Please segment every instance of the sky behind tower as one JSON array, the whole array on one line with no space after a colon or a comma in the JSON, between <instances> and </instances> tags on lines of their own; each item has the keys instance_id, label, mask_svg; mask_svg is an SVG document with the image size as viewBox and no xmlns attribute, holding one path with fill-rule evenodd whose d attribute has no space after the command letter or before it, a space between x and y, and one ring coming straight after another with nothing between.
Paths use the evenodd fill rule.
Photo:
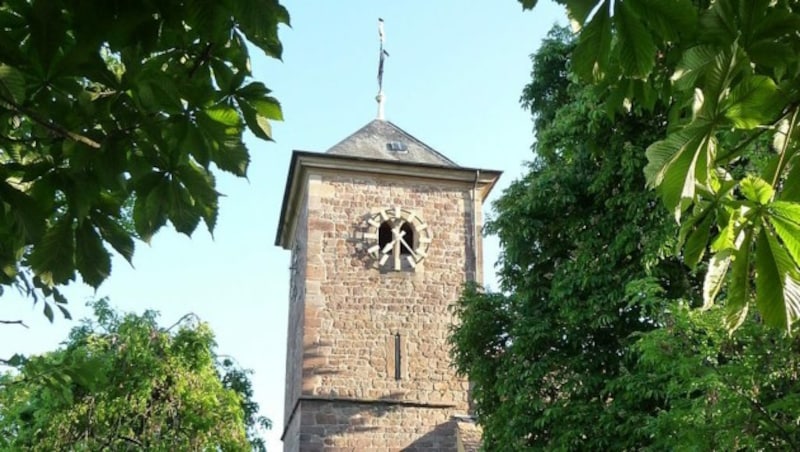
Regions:
<instances>
[{"instance_id":1,"label":"sky behind tower","mask_svg":"<svg viewBox=\"0 0 800 452\"><path fill-rule=\"evenodd\" d=\"M384 18L386 57L383 78L386 118L460 165L505 171L486 207L512 181L524 172L523 162L531 160L532 124L528 113L518 103L523 86L530 80L530 56L555 22L566 23L563 9L544 1L532 12L523 12L517 1L390 0L284 1L292 17L292 28L282 28L280 36L285 48L283 62L266 59L257 49L252 51L255 78L264 82L283 105L285 122L273 124L275 144L246 137L252 159L248 181L225 175L218 177L219 190L227 196L220 200L220 217L213 238L199 227L192 240L165 228L149 245L138 243L133 268L120 258L115 258L112 275L96 293L88 286L74 285L66 290L74 317L87 317L86 299L108 296L114 306L126 311L159 310L166 325L191 311L210 324L217 336L220 353L235 357L243 367L252 368L255 398L274 425L268 437L269 450L281 450L289 269L289 252L273 246L291 150L324 151L375 118L379 54L377 18ZM30 327L0 326L0 358L17 353L39 353L54 349L76 323L58 317L50 326L38 307L7 290L0 305L0 319L25 321ZM485 239L485 281L494 286L493 265L499 255L496 239Z\"/></svg>"}]
</instances>

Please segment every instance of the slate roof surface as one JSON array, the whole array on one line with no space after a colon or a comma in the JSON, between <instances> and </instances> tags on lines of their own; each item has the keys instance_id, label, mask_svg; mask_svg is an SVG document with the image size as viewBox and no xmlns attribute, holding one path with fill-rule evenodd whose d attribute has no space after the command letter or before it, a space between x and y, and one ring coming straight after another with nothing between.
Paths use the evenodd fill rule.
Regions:
<instances>
[{"instance_id":1,"label":"slate roof surface","mask_svg":"<svg viewBox=\"0 0 800 452\"><path fill-rule=\"evenodd\" d=\"M375 119L325 152L329 154L367 158L432 164L453 167L459 167L456 163L446 157L389 121Z\"/></svg>"}]
</instances>

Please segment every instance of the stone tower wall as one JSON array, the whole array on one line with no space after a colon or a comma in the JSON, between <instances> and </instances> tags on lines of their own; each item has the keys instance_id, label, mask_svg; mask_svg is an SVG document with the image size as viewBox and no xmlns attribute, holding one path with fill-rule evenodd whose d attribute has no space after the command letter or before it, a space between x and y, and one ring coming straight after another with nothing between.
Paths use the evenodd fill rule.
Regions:
<instances>
[{"instance_id":1,"label":"stone tower wall","mask_svg":"<svg viewBox=\"0 0 800 452\"><path fill-rule=\"evenodd\" d=\"M286 450L314 450L312 443L329 450L366 447L378 450L449 450L432 444L448 433L450 416L468 411L468 383L457 376L450 364L447 336L453 319L448 308L458 297L465 281L479 278L480 260L480 237L472 218L481 218L480 203L473 198L473 183L320 171L307 177L306 197L295 231L295 252L308 259L293 271L293 281L287 363ZM413 271L392 272L378 270L367 253L362 234L367 231L366 219L378 209L396 206L415 211L426 221L434 237L425 260ZM401 379L395 380L395 333L401 336Z\"/></svg>"},{"instance_id":2,"label":"stone tower wall","mask_svg":"<svg viewBox=\"0 0 800 452\"><path fill-rule=\"evenodd\" d=\"M344 451L422 451L457 452L456 432L457 422L452 419L448 410L434 408L401 406L375 403L344 403L325 401L302 401L300 411L300 417L303 431L299 439L303 446L290 450L299 450L303 452L313 452L329 450Z\"/></svg>"},{"instance_id":3,"label":"stone tower wall","mask_svg":"<svg viewBox=\"0 0 800 452\"><path fill-rule=\"evenodd\" d=\"M290 420L297 401L301 394L302 385L303 353L303 344L304 338L302 334L304 330L306 277L307 257L306 253L308 237L307 221L308 217L307 197L300 203L301 209L298 215L298 226L293 240L294 244L291 252L289 316L287 334L286 379L284 410L284 419ZM285 427L284 436L287 439L297 438L300 419L296 419Z\"/></svg>"}]
</instances>

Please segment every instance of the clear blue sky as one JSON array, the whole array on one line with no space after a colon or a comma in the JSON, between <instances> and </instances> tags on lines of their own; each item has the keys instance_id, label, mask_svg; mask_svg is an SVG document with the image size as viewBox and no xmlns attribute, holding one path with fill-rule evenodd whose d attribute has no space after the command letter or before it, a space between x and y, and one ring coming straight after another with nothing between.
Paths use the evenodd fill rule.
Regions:
<instances>
[{"instance_id":1,"label":"clear blue sky","mask_svg":"<svg viewBox=\"0 0 800 452\"><path fill-rule=\"evenodd\" d=\"M282 28L283 62L268 60L255 49L252 56L255 78L264 82L282 103L286 122L274 124L275 144L248 138L252 159L248 181L221 175L218 188L225 194L214 238L200 228L191 239L164 229L150 244L138 243L133 268L121 259L115 259L111 278L96 293L81 284L67 289L75 318L86 317L85 299L107 295L115 306L127 311L159 310L164 325L170 324L189 311L210 323L217 336L219 352L235 356L242 366L253 369L256 400L275 425L268 438L270 451L281 450L285 349L288 295L289 253L273 245L291 150L324 151L376 117L377 17L385 19L387 60L385 70L386 118L463 166L501 170L505 172L490 201L523 171L523 162L531 159L532 122L519 105L520 91L530 79L530 55L554 23L566 23L563 10L543 0L534 12L524 12L515 0L403 0L316 1L284 1L292 17L292 28ZM6 291L0 302L0 319L23 319L31 329L0 325L0 358L17 352L34 353L55 349L75 323L59 318L50 326L41 314L41 308ZM493 267L498 251L496 240L485 240L486 281L494 281Z\"/></svg>"}]
</instances>

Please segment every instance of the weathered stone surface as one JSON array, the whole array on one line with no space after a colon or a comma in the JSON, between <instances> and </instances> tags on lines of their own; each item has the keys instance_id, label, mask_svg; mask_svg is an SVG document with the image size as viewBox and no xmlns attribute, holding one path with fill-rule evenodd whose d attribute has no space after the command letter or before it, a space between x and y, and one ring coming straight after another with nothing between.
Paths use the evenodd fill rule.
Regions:
<instances>
[{"instance_id":1,"label":"weathered stone surface","mask_svg":"<svg viewBox=\"0 0 800 452\"><path fill-rule=\"evenodd\" d=\"M285 437L285 450L318 451L429 451L456 452L457 448L456 434L457 422L452 420L445 409L413 407L388 404L351 402L305 401L300 402L299 410L303 413L301 417L305 418L305 412L313 413L317 422L313 424L303 424L297 442L292 443Z\"/></svg>"},{"instance_id":2,"label":"weathered stone surface","mask_svg":"<svg viewBox=\"0 0 800 452\"><path fill-rule=\"evenodd\" d=\"M448 307L457 299L464 283L471 280L481 281L480 228L482 189L476 182L419 177L314 168L304 173L303 196L292 224L292 275L288 342L284 445L286 451L309 451L422 450L453 451L457 450L457 424L452 415L468 413L468 381L457 376L451 365L447 337L453 318ZM426 222L434 237L425 259L414 268L405 265L402 271L379 270L366 250L367 221L378 209L395 206L414 211ZM400 364L396 363L396 338L399 333Z\"/></svg>"},{"instance_id":3,"label":"weathered stone surface","mask_svg":"<svg viewBox=\"0 0 800 452\"><path fill-rule=\"evenodd\" d=\"M480 450L482 433L480 427L473 421L462 421L458 420L456 424L457 448L458 452L476 452Z\"/></svg>"}]
</instances>

